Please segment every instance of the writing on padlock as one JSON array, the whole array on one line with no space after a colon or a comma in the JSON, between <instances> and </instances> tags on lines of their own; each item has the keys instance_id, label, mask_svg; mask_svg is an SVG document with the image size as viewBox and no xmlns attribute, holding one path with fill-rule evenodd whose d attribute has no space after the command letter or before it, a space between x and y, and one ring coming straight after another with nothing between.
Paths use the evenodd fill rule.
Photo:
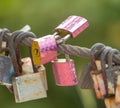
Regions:
<instances>
[{"instance_id":1,"label":"writing on padlock","mask_svg":"<svg viewBox=\"0 0 120 108\"><path fill-rule=\"evenodd\" d=\"M79 16L70 16L58 26L55 28L56 35L57 34L60 36L65 36L69 34L70 36L74 38L83 31L89 26L87 19L84 18Z\"/></svg>"},{"instance_id":2,"label":"writing on padlock","mask_svg":"<svg viewBox=\"0 0 120 108\"><path fill-rule=\"evenodd\" d=\"M45 64L52 61L53 60L55 60L57 56L57 48L56 41L54 35L49 35L33 40L32 45L32 54L33 60L35 65L39 66L40 65Z\"/></svg>"},{"instance_id":3,"label":"writing on padlock","mask_svg":"<svg viewBox=\"0 0 120 108\"><path fill-rule=\"evenodd\" d=\"M43 81L43 76L42 78L41 72L45 69L37 69L40 68L44 68L41 66L37 67L39 68L35 68L34 63L32 63L33 71L33 73L29 73L25 74L25 72L23 75L22 71L23 73L22 65L21 67L20 63L21 65L20 52L16 52L21 50L19 49L18 51L18 47L20 44L20 42L22 38L21 39L22 35L23 34L19 35L14 35L14 33L10 39L10 44L9 46L11 50L10 49L11 57L14 69L14 76L12 80L13 85L13 89L15 97L15 99L16 103L17 103L33 100L47 97L46 91L45 84ZM27 32L26 35L23 36L28 36ZM29 49L31 53L31 49L29 47ZM32 56L31 59L32 61Z\"/></svg>"},{"instance_id":4,"label":"writing on padlock","mask_svg":"<svg viewBox=\"0 0 120 108\"><path fill-rule=\"evenodd\" d=\"M53 61L52 62L52 67L55 80L56 84L56 85L61 86L72 86L78 84L78 80L77 79L75 67L74 62L72 59L57 59Z\"/></svg>"}]
</instances>

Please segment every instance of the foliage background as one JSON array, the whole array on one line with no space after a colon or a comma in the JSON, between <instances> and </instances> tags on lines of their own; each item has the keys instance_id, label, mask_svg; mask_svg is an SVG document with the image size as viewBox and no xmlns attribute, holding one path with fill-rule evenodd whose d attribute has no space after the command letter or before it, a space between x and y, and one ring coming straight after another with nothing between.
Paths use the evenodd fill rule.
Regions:
<instances>
[{"instance_id":1,"label":"foliage background","mask_svg":"<svg viewBox=\"0 0 120 108\"><path fill-rule=\"evenodd\" d=\"M94 43L99 42L109 45L116 48L120 49L119 45L120 23L120 0L0 0L0 28L5 28L5 27L11 30L11 32L12 32L21 28L28 23L31 27L33 32L39 37L49 34L52 34L55 27L62 21L67 17L71 15L76 15L84 17L88 20L90 24L89 28L82 33L76 38L68 41L69 44L82 46L90 48ZM45 108L104 108L104 102L101 100L97 100L94 94L93 90L80 90L78 86L72 87L59 87L55 85L54 78L52 73L51 64L49 63L45 65L47 72L48 84L49 88L48 93L48 98L31 101L19 104L15 103L13 94L9 93L9 92L4 86L0 86L0 107L3 108L40 108L38 107ZM89 61L84 58L80 58L71 56L75 61L78 78L80 74L84 65ZM26 53L24 50L24 54Z\"/></svg>"}]
</instances>

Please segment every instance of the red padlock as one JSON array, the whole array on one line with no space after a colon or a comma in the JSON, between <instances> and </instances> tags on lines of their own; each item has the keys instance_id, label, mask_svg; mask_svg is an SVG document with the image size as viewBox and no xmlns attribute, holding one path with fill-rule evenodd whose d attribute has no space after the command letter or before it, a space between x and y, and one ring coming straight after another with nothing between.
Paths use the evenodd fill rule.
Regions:
<instances>
[{"instance_id":1,"label":"red padlock","mask_svg":"<svg viewBox=\"0 0 120 108\"><path fill-rule=\"evenodd\" d=\"M78 80L77 79L75 67L74 62L71 58L70 60L64 59L58 59L54 61L52 61L52 66L53 72L55 79L56 85L61 86L73 86L77 84L78 84Z\"/></svg>"},{"instance_id":2,"label":"red padlock","mask_svg":"<svg viewBox=\"0 0 120 108\"><path fill-rule=\"evenodd\" d=\"M89 24L87 20L87 19L84 18L79 16L70 16L58 26L55 28L55 32L58 32L55 34L57 34L61 36L65 36L69 34L69 36L74 38L83 31L89 26Z\"/></svg>"},{"instance_id":3,"label":"red padlock","mask_svg":"<svg viewBox=\"0 0 120 108\"><path fill-rule=\"evenodd\" d=\"M32 43L32 54L33 60L35 65L39 66L40 65L45 64L52 61L53 60L55 60L57 56L57 48L56 41L54 35L48 35L43 37L42 37L34 40Z\"/></svg>"}]
</instances>

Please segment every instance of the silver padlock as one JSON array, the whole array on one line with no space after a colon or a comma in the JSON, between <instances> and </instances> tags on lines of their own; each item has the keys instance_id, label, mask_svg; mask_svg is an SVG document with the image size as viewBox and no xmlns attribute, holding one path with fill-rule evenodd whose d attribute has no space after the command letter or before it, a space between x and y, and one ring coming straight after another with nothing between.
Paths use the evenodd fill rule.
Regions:
<instances>
[{"instance_id":1,"label":"silver padlock","mask_svg":"<svg viewBox=\"0 0 120 108\"><path fill-rule=\"evenodd\" d=\"M31 59L30 57L26 57L21 59L22 63L22 69L23 69L22 73L23 75L26 74L34 73L34 72ZM44 85L46 90L48 90L47 82L46 71L45 67L42 65L41 64L41 68L37 68L40 70L38 71L42 71L40 73L43 80Z\"/></svg>"},{"instance_id":2,"label":"silver padlock","mask_svg":"<svg viewBox=\"0 0 120 108\"><path fill-rule=\"evenodd\" d=\"M19 103L32 100L43 98L47 97L46 89L45 87L41 73L43 68L44 67L40 66L36 68L35 67L32 61L32 64L34 72L35 73L23 74L22 71L22 66L20 64L22 63L20 59L20 52L15 53L17 52L15 51L19 51L19 50L18 46L19 47L22 35L23 34L18 35L18 36L13 34L11 38L10 39L10 45L9 45L11 56L12 61L14 69L14 76L12 80L13 85L13 89L15 97L16 103ZM26 35L23 36L28 36L27 32ZM31 50L30 47L29 50ZM16 47L15 45L16 42ZM32 56L31 59L32 60ZM18 40L20 41L17 41Z\"/></svg>"}]
</instances>

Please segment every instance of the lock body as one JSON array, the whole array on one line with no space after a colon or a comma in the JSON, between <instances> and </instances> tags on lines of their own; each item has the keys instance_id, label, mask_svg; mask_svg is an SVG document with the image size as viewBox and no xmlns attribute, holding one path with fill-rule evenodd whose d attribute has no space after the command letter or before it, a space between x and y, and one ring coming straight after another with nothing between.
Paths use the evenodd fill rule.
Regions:
<instances>
[{"instance_id":1,"label":"lock body","mask_svg":"<svg viewBox=\"0 0 120 108\"><path fill-rule=\"evenodd\" d=\"M39 66L40 65L45 64L51 61L56 59L57 55L57 49L55 37L52 35L48 35L43 37L42 38L36 39L33 41L32 46L32 55L34 63L34 64Z\"/></svg>"},{"instance_id":2,"label":"lock body","mask_svg":"<svg viewBox=\"0 0 120 108\"><path fill-rule=\"evenodd\" d=\"M28 101L38 99L47 97L47 95L45 85L43 81L44 80L42 75L42 71L34 73L26 74L16 77L14 77L12 83L13 81L13 87L16 103L18 103Z\"/></svg>"},{"instance_id":3,"label":"lock body","mask_svg":"<svg viewBox=\"0 0 120 108\"><path fill-rule=\"evenodd\" d=\"M22 58L21 61L23 62L22 66L23 72L22 70L22 75L27 74L35 73L33 71L32 62L30 57L25 57L27 58ZM40 72L41 77L43 81L44 87L45 85L45 89L48 90L47 82L46 71L45 67L42 65L41 65L39 69L38 67L38 72Z\"/></svg>"},{"instance_id":4,"label":"lock body","mask_svg":"<svg viewBox=\"0 0 120 108\"><path fill-rule=\"evenodd\" d=\"M120 75L118 75L117 78L116 86L116 90L115 99L116 103L120 104Z\"/></svg>"},{"instance_id":5,"label":"lock body","mask_svg":"<svg viewBox=\"0 0 120 108\"><path fill-rule=\"evenodd\" d=\"M97 60L95 61L97 68L96 75L98 82L100 90L101 93L103 97L106 96L107 93L105 92L107 92L105 87L105 83L102 71L101 62L102 61Z\"/></svg>"},{"instance_id":6,"label":"lock body","mask_svg":"<svg viewBox=\"0 0 120 108\"><path fill-rule=\"evenodd\" d=\"M120 104L116 103L115 97L110 97L112 98L107 98L104 100L106 108L120 108Z\"/></svg>"},{"instance_id":7,"label":"lock body","mask_svg":"<svg viewBox=\"0 0 120 108\"><path fill-rule=\"evenodd\" d=\"M74 61L70 59L70 61L68 61L65 59L58 59L54 61L52 61L52 66L53 72L55 79L56 85L63 86L72 86L78 84L77 78L75 70Z\"/></svg>"},{"instance_id":8,"label":"lock body","mask_svg":"<svg viewBox=\"0 0 120 108\"><path fill-rule=\"evenodd\" d=\"M9 56L1 56L0 54L0 83L3 85L12 85L12 81L13 71L13 66L11 60Z\"/></svg>"},{"instance_id":9,"label":"lock body","mask_svg":"<svg viewBox=\"0 0 120 108\"><path fill-rule=\"evenodd\" d=\"M21 74L23 75L28 74L33 74L34 73L33 70L31 59L30 57L25 57L27 58L23 58L20 60L24 63L22 63L22 68L23 70ZM42 65L41 64L41 68L37 68L40 69L38 71L40 72L41 78L43 82L45 89L48 90L47 82L46 71L45 67ZM11 85L6 85L6 87L10 90L8 91L13 92L13 86ZM12 79L12 77L9 78ZM14 72L13 71L13 73L14 73ZM12 81L11 80L11 82L12 82Z\"/></svg>"},{"instance_id":10,"label":"lock body","mask_svg":"<svg viewBox=\"0 0 120 108\"><path fill-rule=\"evenodd\" d=\"M85 18L78 16L70 16L58 26L55 28L55 32L56 32L59 34L57 35L64 36L68 34L69 34L74 38L83 31L89 26L88 22Z\"/></svg>"},{"instance_id":11,"label":"lock body","mask_svg":"<svg viewBox=\"0 0 120 108\"><path fill-rule=\"evenodd\" d=\"M91 71L91 76L93 80L93 85L96 96L98 99L102 99L102 95L100 89L97 77L96 76L95 71Z\"/></svg>"}]
</instances>

